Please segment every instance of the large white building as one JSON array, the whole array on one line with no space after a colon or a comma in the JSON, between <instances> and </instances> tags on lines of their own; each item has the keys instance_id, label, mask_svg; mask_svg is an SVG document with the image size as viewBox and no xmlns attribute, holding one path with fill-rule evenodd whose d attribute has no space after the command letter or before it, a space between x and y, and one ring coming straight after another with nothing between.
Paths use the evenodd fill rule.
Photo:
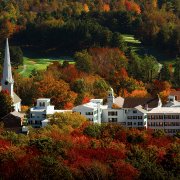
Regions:
<instances>
[{"instance_id":1,"label":"large white building","mask_svg":"<svg viewBox=\"0 0 180 180\"><path fill-rule=\"evenodd\" d=\"M39 98L41 99L37 99L37 103L36 106L32 107L30 110L30 116L28 122L28 123L34 127L42 127L46 126L49 122L48 117L48 115L52 115L57 112L57 113L70 112L68 111L73 112L70 110L55 110L53 105L50 104L50 99L48 98Z\"/></svg>"},{"instance_id":2,"label":"large white building","mask_svg":"<svg viewBox=\"0 0 180 180\"><path fill-rule=\"evenodd\" d=\"M180 102L176 100L178 98L170 94L166 107L162 107L161 99L157 98L125 98L119 97L115 98L113 90L112 88L108 93L107 101L107 105L102 105L103 102L99 100L99 105L94 99L90 102L73 108L73 112L78 112L86 117L90 120L94 122L103 123L103 122L110 123L118 123L126 127L131 128L150 128L155 130L162 129L169 134L174 134L180 131Z\"/></svg>"},{"instance_id":3,"label":"large white building","mask_svg":"<svg viewBox=\"0 0 180 180\"><path fill-rule=\"evenodd\" d=\"M180 132L180 107L162 107L158 108L155 108L148 112L148 128L150 128L154 130L162 129L163 130L167 133L170 134L174 134L178 132Z\"/></svg>"},{"instance_id":4,"label":"large white building","mask_svg":"<svg viewBox=\"0 0 180 180\"><path fill-rule=\"evenodd\" d=\"M14 91L14 81L12 77L12 73L10 60L10 56L8 40L7 38L6 40L5 55L4 59L3 70L3 76L1 82L0 91L5 90L7 90L9 93L13 101L14 110L17 111L21 111L21 100Z\"/></svg>"},{"instance_id":5,"label":"large white building","mask_svg":"<svg viewBox=\"0 0 180 180\"><path fill-rule=\"evenodd\" d=\"M78 112L89 120L95 123L117 123L129 128L150 128L155 130L162 129L166 132L170 134L174 134L180 131L180 107L176 105L180 102L175 102L176 106L174 104L169 104L170 107L162 107L162 104L159 98L125 98L119 97L115 98L113 90L112 88L108 91L107 104L103 106L103 99L91 99L90 102L75 107L71 110L54 110L54 106L50 105L50 99L46 98L37 100L37 105L30 109L30 114L29 123L35 127L42 127L46 126L49 121L47 118L48 115L52 115L56 112L63 112L67 111L72 112ZM167 104L173 102L170 96Z\"/></svg>"},{"instance_id":6,"label":"large white building","mask_svg":"<svg viewBox=\"0 0 180 180\"><path fill-rule=\"evenodd\" d=\"M89 103L83 104L79 106L74 107L72 111L74 112L78 112L86 117L91 121L95 122L96 123L118 123L124 126L129 127L146 128L147 126L147 114L146 116L147 111L143 109L141 105L130 107L132 108L123 108L124 103L125 99L121 97L114 98L114 93L112 87L108 92L107 103L107 105L103 105L103 99L92 99Z\"/></svg>"}]
</instances>

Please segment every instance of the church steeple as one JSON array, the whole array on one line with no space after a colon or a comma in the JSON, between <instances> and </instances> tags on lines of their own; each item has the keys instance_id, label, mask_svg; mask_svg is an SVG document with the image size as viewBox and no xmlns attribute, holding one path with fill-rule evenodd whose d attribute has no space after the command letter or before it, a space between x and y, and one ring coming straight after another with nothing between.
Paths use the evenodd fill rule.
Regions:
<instances>
[{"instance_id":1,"label":"church steeple","mask_svg":"<svg viewBox=\"0 0 180 180\"><path fill-rule=\"evenodd\" d=\"M12 77L12 72L11 68L10 57L9 46L8 39L6 39L5 54L3 68L3 76L1 81L2 89L3 90L8 90L8 91L10 94L13 99L13 91L14 81Z\"/></svg>"}]
</instances>

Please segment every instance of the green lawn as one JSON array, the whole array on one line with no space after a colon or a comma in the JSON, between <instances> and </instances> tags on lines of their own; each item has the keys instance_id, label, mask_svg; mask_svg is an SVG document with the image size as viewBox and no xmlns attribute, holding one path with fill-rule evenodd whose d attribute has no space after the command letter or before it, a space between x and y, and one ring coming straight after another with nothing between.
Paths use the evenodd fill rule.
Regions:
<instances>
[{"instance_id":1,"label":"green lawn","mask_svg":"<svg viewBox=\"0 0 180 180\"><path fill-rule=\"evenodd\" d=\"M18 74L24 75L22 76L27 77L32 73L30 72L34 69L39 70L45 70L49 64L50 64L55 61L58 61L62 63L62 62L66 60L70 62L68 63L74 63L72 59L70 58L65 58L55 59L47 58L49 59L43 58L33 59L26 57L24 57L24 66L20 66L17 71L20 73Z\"/></svg>"},{"instance_id":2,"label":"green lawn","mask_svg":"<svg viewBox=\"0 0 180 180\"><path fill-rule=\"evenodd\" d=\"M131 49L141 56L145 55L145 54L154 56L160 63L165 62L169 63L174 64L175 60L175 58L173 57L171 57L161 52L157 49L153 47L145 46L143 46L141 42L132 35L131 35L126 34L122 35L124 40L125 40L126 44L127 42L128 47L131 47Z\"/></svg>"}]
</instances>

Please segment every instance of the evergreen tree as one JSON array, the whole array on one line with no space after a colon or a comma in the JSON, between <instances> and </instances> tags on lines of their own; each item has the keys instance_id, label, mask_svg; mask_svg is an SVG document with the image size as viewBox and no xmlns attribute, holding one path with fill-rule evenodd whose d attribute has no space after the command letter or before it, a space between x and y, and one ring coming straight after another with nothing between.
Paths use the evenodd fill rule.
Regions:
<instances>
[{"instance_id":1,"label":"evergreen tree","mask_svg":"<svg viewBox=\"0 0 180 180\"><path fill-rule=\"evenodd\" d=\"M75 54L76 68L81 71L87 72L88 73L92 72L92 56L90 56L88 52L86 51L88 50L83 50L82 52L78 52Z\"/></svg>"},{"instance_id":2,"label":"evergreen tree","mask_svg":"<svg viewBox=\"0 0 180 180\"><path fill-rule=\"evenodd\" d=\"M170 72L168 64L164 63L162 66L160 73L160 80L167 81L169 81L171 77L170 74Z\"/></svg>"}]
</instances>

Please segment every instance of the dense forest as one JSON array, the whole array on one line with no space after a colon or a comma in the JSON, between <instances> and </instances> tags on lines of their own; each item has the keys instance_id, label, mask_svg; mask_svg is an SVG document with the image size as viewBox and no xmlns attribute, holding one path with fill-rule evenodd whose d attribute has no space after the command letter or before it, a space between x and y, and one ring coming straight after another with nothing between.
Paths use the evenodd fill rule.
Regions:
<instances>
[{"instance_id":1,"label":"dense forest","mask_svg":"<svg viewBox=\"0 0 180 180\"><path fill-rule=\"evenodd\" d=\"M42 49L50 50L57 49L63 52L72 52L94 46L102 47L117 46L112 44L113 40L118 37L116 33L129 33L133 34L145 44L153 45L173 55L179 55L180 51L180 23L179 19L180 13L180 2L177 0L115 0L95 0L91 1L87 0L64 0L60 1L56 0L17 0L1 0L0 7L0 40L2 44L4 37L11 37L16 45L33 46Z\"/></svg>"},{"instance_id":2,"label":"dense forest","mask_svg":"<svg viewBox=\"0 0 180 180\"><path fill-rule=\"evenodd\" d=\"M5 131L1 125L0 131L0 177L4 179L83 179L91 180L98 179L118 179L127 180L138 179L142 180L161 179L167 180L180 178L179 170L180 158L180 147L178 137L171 137L164 135L164 131L153 132L149 130L125 129L119 125L107 124L101 125L88 123L84 117L79 114L60 113L62 114L56 114L50 117L51 124L45 128L37 129L31 129L28 136L11 132Z\"/></svg>"},{"instance_id":3,"label":"dense forest","mask_svg":"<svg viewBox=\"0 0 180 180\"><path fill-rule=\"evenodd\" d=\"M38 97L48 97L57 108L71 109L74 106L86 102L91 98L102 98L106 99L106 92L110 85L113 88L116 94L125 97L130 96L137 97L146 97L159 95L164 104L171 89L180 87L180 58L178 57L180 52L180 4L178 0L155 0L151 1L143 0L139 1L119 0L108 1L108 0L79 1L37 0L9 0L7 1L1 0L0 7L0 42L1 50L0 59L2 63L3 57L4 39L9 36L12 47L10 46L11 60L14 67L15 89L16 93L21 97L23 104L29 106L33 104ZM44 71L38 71L34 68L29 77L23 77L15 71L19 65L23 65L23 53L21 49L27 49L40 52L44 54L51 52L58 53L58 55L71 55L75 61L75 64L54 62ZM130 33L140 40L146 45L155 47L166 54L176 57L176 61L172 63L164 63L160 66L156 58L150 55L145 54L141 56L131 49L123 39L122 34Z\"/></svg>"},{"instance_id":4,"label":"dense forest","mask_svg":"<svg viewBox=\"0 0 180 180\"><path fill-rule=\"evenodd\" d=\"M28 113L29 107L33 106L37 98L51 98L51 103L58 109L72 109L74 106L88 102L92 98L103 98L106 103L107 92L110 86L114 89L116 96L129 97L153 97L158 95L164 104L171 90L180 89L180 0L174 0L0 0L0 62L3 63L5 38L9 37L10 45L11 62L13 66L14 90L22 100L22 111ZM179 134L172 136L165 135L163 131L155 131L123 128L122 126L114 124L92 124L79 114L58 113L49 117L50 123L47 127L36 129L29 127L29 135L24 135L6 131L0 123L0 179L96 179L120 179L125 180L138 179L143 180L158 179L171 180L180 179L179 169L180 159L180 149ZM36 51L44 55L48 54L69 55L74 58L74 64L67 61L62 62L54 61L44 70L32 69L30 77L24 77L17 71L19 66L23 65L23 50ZM137 38L146 46L152 46L168 56L172 56L177 60L169 63L161 62L161 65L156 58L148 54L139 55L124 41L123 34L130 34ZM0 118L12 111L12 100L7 91L0 91ZM0 64L0 74L2 74L2 68Z\"/></svg>"}]
</instances>

